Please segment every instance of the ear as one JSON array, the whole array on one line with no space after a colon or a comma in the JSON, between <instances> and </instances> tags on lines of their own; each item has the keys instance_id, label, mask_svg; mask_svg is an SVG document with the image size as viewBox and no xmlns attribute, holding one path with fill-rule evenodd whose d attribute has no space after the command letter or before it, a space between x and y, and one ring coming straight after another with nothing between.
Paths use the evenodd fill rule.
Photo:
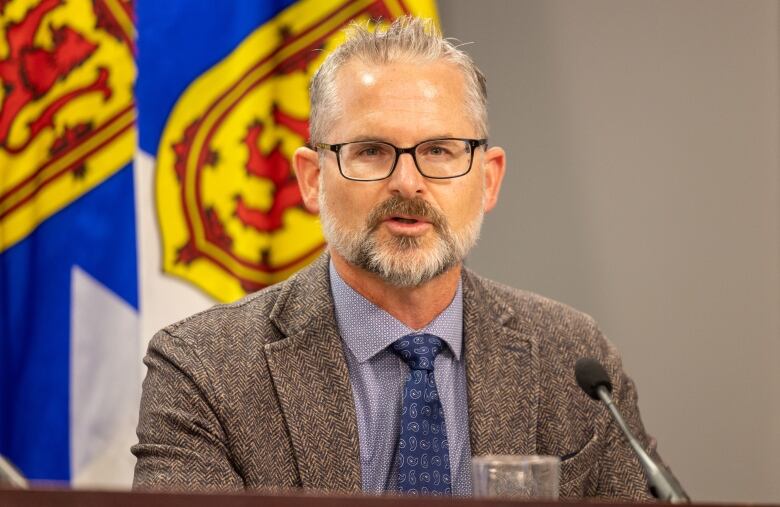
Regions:
<instances>
[{"instance_id":1,"label":"ear","mask_svg":"<svg viewBox=\"0 0 780 507\"><path fill-rule=\"evenodd\" d=\"M485 151L483 166L484 190L485 195L484 204L484 211L489 212L496 206L506 167L506 155L504 150L499 147L490 147Z\"/></svg>"},{"instance_id":2,"label":"ear","mask_svg":"<svg viewBox=\"0 0 780 507\"><path fill-rule=\"evenodd\" d=\"M301 195L306 209L312 213L319 214L319 153L306 147L301 147L295 150L293 157L293 165Z\"/></svg>"}]
</instances>

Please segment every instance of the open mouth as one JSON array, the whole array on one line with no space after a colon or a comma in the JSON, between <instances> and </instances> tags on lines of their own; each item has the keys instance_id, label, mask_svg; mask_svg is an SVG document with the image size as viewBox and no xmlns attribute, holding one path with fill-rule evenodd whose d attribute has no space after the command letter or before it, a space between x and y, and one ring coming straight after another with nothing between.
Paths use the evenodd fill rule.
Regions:
<instances>
[{"instance_id":1,"label":"open mouth","mask_svg":"<svg viewBox=\"0 0 780 507\"><path fill-rule=\"evenodd\" d=\"M418 222L418 220L416 219L400 217L393 217L392 220L400 223L409 224L413 224Z\"/></svg>"}]
</instances>

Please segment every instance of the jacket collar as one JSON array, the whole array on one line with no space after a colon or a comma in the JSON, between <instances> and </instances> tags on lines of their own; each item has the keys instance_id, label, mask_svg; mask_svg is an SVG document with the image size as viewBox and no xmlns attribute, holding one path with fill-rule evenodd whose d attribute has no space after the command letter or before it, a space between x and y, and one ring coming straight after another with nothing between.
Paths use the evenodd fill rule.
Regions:
<instances>
[{"instance_id":1,"label":"jacket collar","mask_svg":"<svg viewBox=\"0 0 780 507\"><path fill-rule=\"evenodd\" d=\"M469 409L470 442L472 455L503 454L515 454L530 455L536 453L536 433L540 387L538 381L539 359L538 343L530 327L524 324L523 319L500 295L496 285L464 269L463 280L464 306L464 341Z\"/></svg>"},{"instance_id":2,"label":"jacket collar","mask_svg":"<svg viewBox=\"0 0 780 507\"><path fill-rule=\"evenodd\" d=\"M327 272L328 256L324 255L283 285L269 317L286 338L266 345L264 350L270 372L288 428L302 485L309 489L346 491L361 491L360 461L355 410L346 362L336 325Z\"/></svg>"}]
</instances>

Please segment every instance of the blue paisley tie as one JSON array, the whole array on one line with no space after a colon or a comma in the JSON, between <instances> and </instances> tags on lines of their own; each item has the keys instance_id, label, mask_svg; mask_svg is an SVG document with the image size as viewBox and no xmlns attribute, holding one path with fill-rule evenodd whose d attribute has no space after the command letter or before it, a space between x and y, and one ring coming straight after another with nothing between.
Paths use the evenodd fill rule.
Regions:
<instances>
[{"instance_id":1,"label":"blue paisley tie","mask_svg":"<svg viewBox=\"0 0 780 507\"><path fill-rule=\"evenodd\" d=\"M451 495L449 451L443 410L438 395L434 375L434 359L444 346L441 338L428 334L406 336L394 342L390 349L409 365L410 371L404 387L400 434L398 449L398 485L401 492L413 494Z\"/></svg>"}]
</instances>

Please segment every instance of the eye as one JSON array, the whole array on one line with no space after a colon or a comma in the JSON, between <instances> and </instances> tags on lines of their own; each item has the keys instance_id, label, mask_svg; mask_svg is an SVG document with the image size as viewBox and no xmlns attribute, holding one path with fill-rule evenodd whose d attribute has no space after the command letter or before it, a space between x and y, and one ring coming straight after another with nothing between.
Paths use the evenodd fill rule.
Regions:
<instances>
[{"instance_id":1,"label":"eye","mask_svg":"<svg viewBox=\"0 0 780 507\"><path fill-rule=\"evenodd\" d=\"M379 150L374 146L369 146L371 147L366 147L361 150L360 149L359 155L362 156L375 156L379 154Z\"/></svg>"},{"instance_id":2,"label":"eye","mask_svg":"<svg viewBox=\"0 0 780 507\"><path fill-rule=\"evenodd\" d=\"M354 156L358 158L375 158L387 156L390 150L387 146L377 143L360 143L353 145Z\"/></svg>"},{"instance_id":3,"label":"eye","mask_svg":"<svg viewBox=\"0 0 780 507\"><path fill-rule=\"evenodd\" d=\"M426 157L437 158L447 158L455 156L456 144L446 141L436 141L427 144L421 145L418 153Z\"/></svg>"}]
</instances>

